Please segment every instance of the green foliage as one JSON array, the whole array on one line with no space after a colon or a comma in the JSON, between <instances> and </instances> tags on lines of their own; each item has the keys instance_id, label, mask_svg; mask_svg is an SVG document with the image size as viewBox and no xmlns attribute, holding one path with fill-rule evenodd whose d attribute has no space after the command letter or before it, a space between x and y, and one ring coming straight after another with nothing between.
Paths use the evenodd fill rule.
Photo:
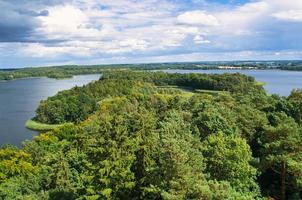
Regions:
<instances>
[{"instance_id":1,"label":"green foliage","mask_svg":"<svg viewBox=\"0 0 302 200\"><path fill-rule=\"evenodd\" d=\"M169 74L161 72L137 72L126 70L121 70L119 71L104 71L101 80L80 88L76 87L70 90L62 92L53 97L48 98L46 101L42 101L37 110L35 120L43 123L52 124L58 124L66 122L78 122L88 118L88 116L97 110L97 103L110 96L126 95L131 93L134 86L140 81L148 82L159 86L174 85L181 87L185 87L189 89L203 89L212 91L217 90L221 91L224 90L236 93L241 92L247 93L255 91L262 93L265 92L261 86L256 85L254 79L240 74L225 74L221 75L209 74Z\"/></svg>"},{"instance_id":2,"label":"green foliage","mask_svg":"<svg viewBox=\"0 0 302 200\"><path fill-rule=\"evenodd\" d=\"M264 134L261 139L262 143L261 165L262 169L266 172L270 170L279 176L280 184L279 188L280 193L276 192L280 197L282 199L286 199L288 195L286 192L286 186L290 184L292 192L300 192L302 187L302 168L302 164L301 162L302 158L301 137L302 135L300 127L296 124L294 120L283 113L275 113L270 116L270 118L272 125L265 128Z\"/></svg>"},{"instance_id":3,"label":"green foliage","mask_svg":"<svg viewBox=\"0 0 302 200\"><path fill-rule=\"evenodd\" d=\"M0 183L5 180L12 177L17 176L23 176L27 177L33 174L37 171L36 167L32 165L31 160L31 155L27 153L24 151L9 147L7 148L0 149Z\"/></svg>"},{"instance_id":4,"label":"green foliage","mask_svg":"<svg viewBox=\"0 0 302 200\"><path fill-rule=\"evenodd\" d=\"M184 122L181 113L175 112L170 112L160 124L160 130L159 135L160 139L159 144L159 156L158 171L160 183L162 188L161 191L161 195L163 199L210 199L211 195L211 191L203 174L204 167L203 158L200 153L201 144L198 139L194 137L191 133L189 124Z\"/></svg>"},{"instance_id":5,"label":"green foliage","mask_svg":"<svg viewBox=\"0 0 302 200\"><path fill-rule=\"evenodd\" d=\"M256 169L249 164L252 160L252 155L249 147L245 140L235 135L226 135L220 132L220 133L208 136L203 143L203 147L202 151L205 158L206 166L206 171L210 174L211 178L216 180L223 181L228 181L232 186L240 191L245 192L250 192L257 196L256 173Z\"/></svg>"},{"instance_id":6,"label":"green foliage","mask_svg":"<svg viewBox=\"0 0 302 200\"><path fill-rule=\"evenodd\" d=\"M101 81L89 84L86 86L80 88L76 87L70 90L61 92L55 96L49 98L45 101L42 101L37 109L36 113L36 117L34 119L40 122L50 124L58 124L68 122L77 122L81 121L85 119L97 109L97 103L107 97L111 96L115 96L125 94L129 94L134 83L124 80L118 82L112 81Z\"/></svg>"},{"instance_id":7,"label":"green foliage","mask_svg":"<svg viewBox=\"0 0 302 200\"><path fill-rule=\"evenodd\" d=\"M104 72L102 79L84 86L61 92L41 102L34 120L51 124L62 124L49 132L38 134L33 140L25 142L21 150L7 145L0 149L0 199L95 199L179 199L232 200L272 198L279 199L300 199L302 191L301 114L300 104L302 96L300 91L294 91L288 98L267 95L259 84L252 78L238 74L209 75L199 74L173 74L121 70ZM204 93L194 92L196 89L213 91Z\"/></svg>"},{"instance_id":8,"label":"green foliage","mask_svg":"<svg viewBox=\"0 0 302 200\"><path fill-rule=\"evenodd\" d=\"M103 70L107 68L106 66L75 66L77 65L69 66L68 65L64 66L42 67L29 68L15 69L0 70L0 80L10 80L23 78L34 77L46 77L53 78L57 79L70 78L75 75L86 74L100 74Z\"/></svg>"},{"instance_id":9,"label":"green foliage","mask_svg":"<svg viewBox=\"0 0 302 200\"><path fill-rule=\"evenodd\" d=\"M203 138L211 134L220 132L220 131L225 133L228 134L236 133L237 132L237 128L235 124L235 117L231 111L226 107L225 106L213 103L206 100L207 101L200 102L198 106L193 110L193 125L194 125L198 128L200 136Z\"/></svg>"}]
</instances>

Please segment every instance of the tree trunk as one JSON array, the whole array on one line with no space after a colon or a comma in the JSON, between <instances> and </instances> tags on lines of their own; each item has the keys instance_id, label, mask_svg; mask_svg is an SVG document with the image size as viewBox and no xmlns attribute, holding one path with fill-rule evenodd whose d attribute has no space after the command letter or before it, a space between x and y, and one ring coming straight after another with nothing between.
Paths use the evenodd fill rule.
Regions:
<instances>
[{"instance_id":1,"label":"tree trunk","mask_svg":"<svg viewBox=\"0 0 302 200\"><path fill-rule=\"evenodd\" d=\"M286 165L284 161L282 162L281 177L281 200L286 200Z\"/></svg>"}]
</instances>

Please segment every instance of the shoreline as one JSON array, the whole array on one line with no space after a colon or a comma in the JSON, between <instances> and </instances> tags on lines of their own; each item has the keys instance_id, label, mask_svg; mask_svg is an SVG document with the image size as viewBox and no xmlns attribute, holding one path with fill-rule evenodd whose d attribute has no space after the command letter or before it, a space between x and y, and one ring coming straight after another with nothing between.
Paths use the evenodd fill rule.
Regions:
<instances>
[{"instance_id":1,"label":"shoreline","mask_svg":"<svg viewBox=\"0 0 302 200\"><path fill-rule=\"evenodd\" d=\"M0 80L0 84L2 81L3 83L6 82L14 81L19 80L34 79L44 78L57 80L72 79L76 76L95 75L101 75L101 72L100 74L96 73L91 73L93 74L80 74L74 75L70 77L62 78L55 78L44 76L34 76L28 77L16 78L8 80Z\"/></svg>"},{"instance_id":2,"label":"shoreline","mask_svg":"<svg viewBox=\"0 0 302 200\"><path fill-rule=\"evenodd\" d=\"M44 132L53 130L57 128L59 128L68 124L73 124L71 123L55 124L47 124L38 122L31 119L30 119L26 121L25 126L27 129L35 131Z\"/></svg>"}]
</instances>

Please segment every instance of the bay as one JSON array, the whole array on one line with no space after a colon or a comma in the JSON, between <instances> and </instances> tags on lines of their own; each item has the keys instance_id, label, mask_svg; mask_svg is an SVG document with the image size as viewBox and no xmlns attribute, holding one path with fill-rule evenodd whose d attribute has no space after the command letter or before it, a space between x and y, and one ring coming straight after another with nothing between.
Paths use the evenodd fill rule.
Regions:
<instances>
[{"instance_id":1,"label":"bay","mask_svg":"<svg viewBox=\"0 0 302 200\"><path fill-rule=\"evenodd\" d=\"M4 82L0 82L0 145L7 144L12 144L20 146L21 142L27 139L31 139L37 132L29 130L25 128L25 122L31 118L35 115L35 111L38 106L40 101L54 95L60 91L69 89L75 86L81 86L95 80L99 79L100 75L79 75L69 79L61 79L59 80L47 78L35 78L21 79Z\"/></svg>"}]
</instances>

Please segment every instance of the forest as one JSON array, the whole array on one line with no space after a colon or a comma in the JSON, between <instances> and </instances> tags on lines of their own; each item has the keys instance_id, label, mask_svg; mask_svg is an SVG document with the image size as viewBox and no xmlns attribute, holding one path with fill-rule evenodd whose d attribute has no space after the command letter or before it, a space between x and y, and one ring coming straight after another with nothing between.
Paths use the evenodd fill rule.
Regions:
<instances>
[{"instance_id":1,"label":"forest","mask_svg":"<svg viewBox=\"0 0 302 200\"><path fill-rule=\"evenodd\" d=\"M162 72L124 70L103 70L100 80L62 92L41 102L36 111L35 121L50 124L65 124L51 131L41 133L29 141L25 141L20 149L9 144L0 148L0 199L77 199L81 200L116 199L148 199L181 200L189 199L220 200L284 199L298 200L302 198L302 90L295 90L287 97L267 94L261 84L257 83L254 78L240 74L170 74Z\"/></svg>"}]
</instances>

